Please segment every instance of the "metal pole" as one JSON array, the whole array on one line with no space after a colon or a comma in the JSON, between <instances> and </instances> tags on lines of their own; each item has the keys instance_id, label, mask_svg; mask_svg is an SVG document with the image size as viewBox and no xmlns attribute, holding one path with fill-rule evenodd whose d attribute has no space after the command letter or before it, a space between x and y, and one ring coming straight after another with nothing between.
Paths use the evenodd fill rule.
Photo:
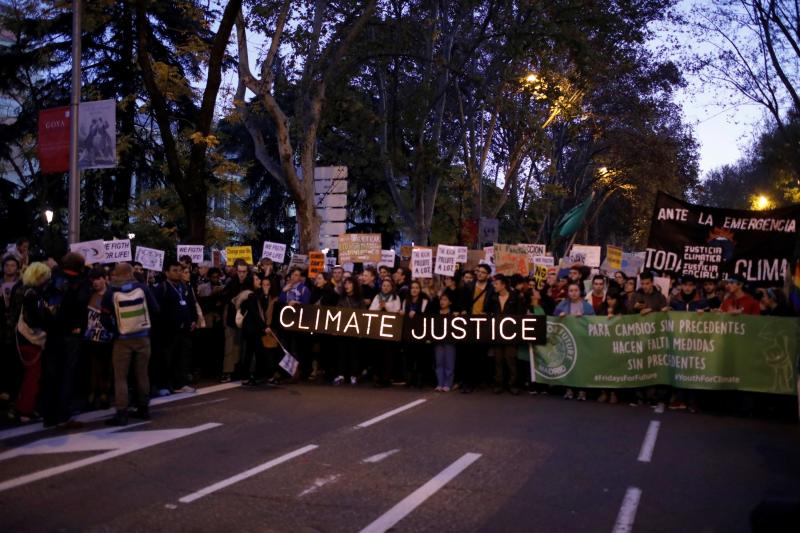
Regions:
<instances>
[{"instance_id":1,"label":"metal pole","mask_svg":"<svg viewBox=\"0 0 800 533\"><path fill-rule=\"evenodd\" d=\"M70 112L70 154L68 208L69 213L68 238L70 244L80 241L80 171L78 167L78 131L79 107L81 95L81 0L72 0L73 19L72 24L72 78Z\"/></svg>"}]
</instances>

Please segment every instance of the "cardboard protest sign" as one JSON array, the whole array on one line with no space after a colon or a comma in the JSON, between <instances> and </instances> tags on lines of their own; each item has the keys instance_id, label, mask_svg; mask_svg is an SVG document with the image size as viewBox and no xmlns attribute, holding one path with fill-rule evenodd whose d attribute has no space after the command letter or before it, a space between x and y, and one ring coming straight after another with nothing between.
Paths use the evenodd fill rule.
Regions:
<instances>
[{"instance_id":1,"label":"cardboard protest sign","mask_svg":"<svg viewBox=\"0 0 800 533\"><path fill-rule=\"evenodd\" d=\"M264 240L261 257L270 259L276 263L283 264L285 260L286 249L286 245L281 243L276 243Z\"/></svg>"},{"instance_id":2,"label":"cardboard protest sign","mask_svg":"<svg viewBox=\"0 0 800 533\"><path fill-rule=\"evenodd\" d=\"M546 246L541 244L527 244L521 243L516 246L524 248L528 254L528 260L529 264L533 264L534 257L546 255Z\"/></svg>"},{"instance_id":3,"label":"cardboard protest sign","mask_svg":"<svg viewBox=\"0 0 800 533\"><path fill-rule=\"evenodd\" d=\"M309 264L308 273L309 278L315 277L316 275L325 271L325 256L322 252L316 251L311 251L308 255L308 260Z\"/></svg>"},{"instance_id":4,"label":"cardboard protest sign","mask_svg":"<svg viewBox=\"0 0 800 533\"><path fill-rule=\"evenodd\" d=\"M204 259L204 245L177 245L177 255L178 259L184 256L190 256L192 263L197 264L201 263Z\"/></svg>"},{"instance_id":5,"label":"cardboard protest sign","mask_svg":"<svg viewBox=\"0 0 800 533\"><path fill-rule=\"evenodd\" d=\"M524 248L516 245L499 244L495 243L493 247L496 271L502 274L507 275L520 274L527 277L529 271L528 251Z\"/></svg>"},{"instance_id":6,"label":"cardboard protest sign","mask_svg":"<svg viewBox=\"0 0 800 533\"><path fill-rule=\"evenodd\" d=\"M164 251L141 246L137 246L136 251L135 260L142 264L143 268L148 270L159 271L159 272L163 270L163 266L165 254Z\"/></svg>"},{"instance_id":7,"label":"cardboard protest sign","mask_svg":"<svg viewBox=\"0 0 800 533\"><path fill-rule=\"evenodd\" d=\"M599 246L580 245L576 244L572 246L569 256L571 260L576 263L582 263L587 266L592 267L600 267L601 247Z\"/></svg>"},{"instance_id":8,"label":"cardboard protest sign","mask_svg":"<svg viewBox=\"0 0 800 533\"><path fill-rule=\"evenodd\" d=\"M622 268L622 256L623 252L622 248L617 246L607 245L606 248L606 257L605 261L610 269L619 270Z\"/></svg>"},{"instance_id":9,"label":"cardboard protest sign","mask_svg":"<svg viewBox=\"0 0 800 533\"><path fill-rule=\"evenodd\" d=\"M130 239L119 239L121 240L104 241L105 257L102 263L113 263L131 261L133 260L131 248L131 243Z\"/></svg>"},{"instance_id":10,"label":"cardboard protest sign","mask_svg":"<svg viewBox=\"0 0 800 533\"><path fill-rule=\"evenodd\" d=\"M105 242L102 240L93 240L70 244L70 251L81 254L84 258L87 265L98 264L105 262L106 253L105 250Z\"/></svg>"},{"instance_id":11,"label":"cardboard protest sign","mask_svg":"<svg viewBox=\"0 0 800 533\"><path fill-rule=\"evenodd\" d=\"M450 276L454 276L456 269L457 246L438 245L434 273L439 275Z\"/></svg>"},{"instance_id":12,"label":"cardboard protest sign","mask_svg":"<svg viewBox=\"0 0 800 533\"><path fill-rule=\"evenodd\" d=\"M456 262L463 264L467 262L468 258L468 250L466 246L455 246L456 252Z\"/></svg>"},{"instance_id":13,"label":"cardboard protest sign","mask_svg":"<svg viewBox=\"0 0 800 533\"><path fill-rule=\"evenodd\" d=\"M390 268L394 268L395 262L395 254L394 250L381 250L381 258L377 265L380 269L381 266L386 266Z\"/></svg>"},{"instance_id":14,"label":"cardboard protest sign","mask_svg":"<svg viewBox=\"0 0 800 533\"><path fill-rule=\"evenodd\" d=\"M412 245L402 245L400 249L400 256L403 258L410 258L412 253L413 247Z\"/></svg>"},{"instance_id":15,"label":"cardboard protest sign","mask_svg":"<svg viewBox=\"0 0 800 533\"><path fill-rule=\"evenodd\" d=\"M226 264L232 265L237 259L242 259L249 265L253 264L252 246L231 246L225 248L226 254Z\"/></svg>"},{"instance_id":16,"label":"cardboard protest sign","mask_svg":"<svg viewBox=\"0 0 800 533\"><path fill-rule=\"evenodd\" d=\"M288 265L290 269L295 267L299 267L305 269L309 264L309 255L303 254L293 254L290 261L289 265Z\"/></svg>"},{"instance_id":17,"label":"cardboard protest sign","mask_svg":"<svg viewBox=\"0 0 800 533\"><path fill-rule=\"evenodd\" d=\"M467 255L467 259L465 267L465 270L473 270L480 264L485 262L485 258L486 254L483 250L468 250Z\"/></svg>"},{"instance_id":18,"label":"cardboard protest sign","mask_svg":"<svg viewBox=\"0 0 800 533\"><path fill-rule=\"evenodd\" d=\"M429 248L414 248L412 251L411 261L412 279L428 278L432 278L433 270L433 251Z\"/></svg>"},{"instance_id":19,"label":"cardboard protest sign","mask_svg":"<svg viewBox=\"0 0 800 533\"><path fill-rule=\"evenodd\" d=\"M666 277L661 277L655 276L653 279L653 283L662 295L666 296L668 303L671 297L670 290L671 292L671 282L670 278Z\"/></svg>"},{"instance_id":20,"label":"cardboard protest sign","mask_svg":"<svg viewBox=\"0 0 800 533\"><path fill-rule=\"evenodd\" d=\"M376 263L381 259L381 234L343 234L339 236L339 261L342 263L350 262L355 263L363 263L367 262Z\"/></svg>"},{"instance_id":21,"label":"cardboard protest sign","mask_svg":"<svg viewBox=\"0 0 800 533\"><path fill-rule=\"evenodd\" d=\"M546 280L548 272L552 269L553 270L555 269L544 265L536 264L533 270L533 278L537 288L541 289Z\"/></svg>"},{"instance_id":22,"label":"cardboard protest sign","mask_svg":"<svg viewBox=\"0 0 800 533\"><path fill-rule=\"evenodd\" d=\"M555 261L554 257L550 256L534 256L532 263L534 265L555 266Z\"/></svg>"}]
</instances>

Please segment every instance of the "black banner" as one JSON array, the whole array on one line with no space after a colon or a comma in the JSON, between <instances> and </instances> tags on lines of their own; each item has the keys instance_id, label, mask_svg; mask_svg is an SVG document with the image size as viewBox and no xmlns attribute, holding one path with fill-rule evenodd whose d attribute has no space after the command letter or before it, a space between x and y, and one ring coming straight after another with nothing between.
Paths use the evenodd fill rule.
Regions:
<instances>
[{"instance_id":1,"label":"black banner","mask_svg":"<svg viewBox=\"0 0 800 533\"><path fill-rule=\"evenodd\" d=\"M718 279L727 275L740 274L755 285L781 285L795 255L800 217L800 205L770 210L756 211L714 208L694 205L659 192L653 215L645 263L645 269L694 276L700 279Z\"/></svg>"},{"instance_id":2,"label":"black banner","mask_svg":"<svg viewBox=\"0 0 800 533\"><path fill-rule=\"evenodd\" d=\"M310 305L295 305L282 308L279 315L279 321L284 330L300 332L315 333L390 341L455 343L472 342L499 344L516 344L528 342L539 344L546 344L547 325L545 316L480 315L476 316L444 315L418 316L407 320L402 314Z\"/></svg>"}]
</instances>

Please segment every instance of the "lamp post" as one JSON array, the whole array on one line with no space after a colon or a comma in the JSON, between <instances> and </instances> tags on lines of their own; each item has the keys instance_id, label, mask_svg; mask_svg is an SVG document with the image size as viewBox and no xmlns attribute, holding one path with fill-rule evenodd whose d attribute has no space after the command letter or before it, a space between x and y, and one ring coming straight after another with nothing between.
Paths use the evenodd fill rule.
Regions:
<instances>
[{"instance_id":1,"label":"lamp post","mask_svg":"<svg viewBox=\"0 0 800 533\"><path fill-rule=\"evenodd\" d=\"M45 219L48 225L48 226L52 223L54 216L54 212L50 209L46 209L44 213Z\"/></svg>"},{"instance_id":2,"label":"lamp post","mask_svg":"<svg viewBox=\"0 0 800 533\"><path fill-rule=\"evenodd\" d=\"M78 120L81 91L81 4L80 0L72 0L72 81L70 107L70 135L69 168L68 211L68 238L70 244L80 241L80 170L78 166Z\"/></svg>"}]
</instances>

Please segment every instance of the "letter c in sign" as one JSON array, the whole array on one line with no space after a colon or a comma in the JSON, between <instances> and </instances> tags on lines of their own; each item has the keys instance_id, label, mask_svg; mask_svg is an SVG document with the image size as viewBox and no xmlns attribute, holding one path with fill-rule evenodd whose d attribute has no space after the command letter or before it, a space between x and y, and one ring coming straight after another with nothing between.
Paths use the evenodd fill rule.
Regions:
<instances>
[{"instance_id":1,"label":"letter c in sign","mask_svg":"<svg viewBox=\"0 0 800 533\"><path fill-rule=\"evenodd\" d=\"M279 320L282 326L287 328L292 327L293 323L293 321L287 322L284 321L284 315L288 309L296 314L296 310L291 306L286 305L288 306L284 306L280 313L279 318Z\"/></svg>"}]
</instances>

